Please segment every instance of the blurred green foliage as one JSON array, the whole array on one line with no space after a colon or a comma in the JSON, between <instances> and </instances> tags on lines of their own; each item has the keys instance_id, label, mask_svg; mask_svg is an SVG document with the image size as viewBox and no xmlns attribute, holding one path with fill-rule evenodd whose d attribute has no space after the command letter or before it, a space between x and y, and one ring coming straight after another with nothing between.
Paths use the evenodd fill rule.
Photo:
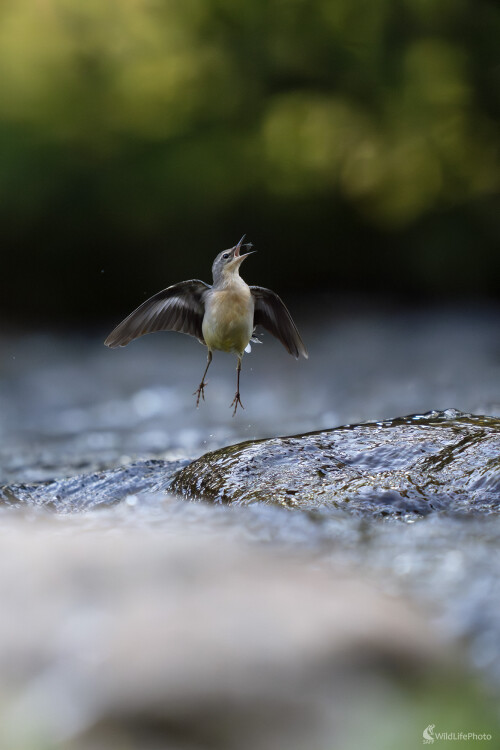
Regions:
<instances>
[{"instance_id":1,"label":"blurred green foliage","mask_svg":"<svg viewBox=\"0 0 500 750\"><path fill-rule=\"evenodd\" d=\"M19 304L19 311L75 318L107 312L188 275L208 279L212 256L247 232L259 249L253 282L308 290L319 288L431 294L500 293L500 167L500 7L496 0L187 0L3 0L0 9L0 235L8 274L1 297L4 308Z\"/></svg>"}]
</instances>

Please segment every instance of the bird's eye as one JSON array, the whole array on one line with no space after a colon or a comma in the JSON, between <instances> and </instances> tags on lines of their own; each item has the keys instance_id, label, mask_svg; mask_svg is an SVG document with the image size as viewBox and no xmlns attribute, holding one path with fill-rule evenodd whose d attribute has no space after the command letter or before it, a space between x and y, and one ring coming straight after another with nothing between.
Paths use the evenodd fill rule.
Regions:
<instances>
[{"instance_id":1,"label":"bird's eye","mask_svg":"<svg viewBox=\"0 0 500 750\"><path fill-rule=\"evenodd\" d=\"M229 258L229 254L227 253L226 253L222 255L223 259L227 259Z\"/></svg>"}]
</instances>

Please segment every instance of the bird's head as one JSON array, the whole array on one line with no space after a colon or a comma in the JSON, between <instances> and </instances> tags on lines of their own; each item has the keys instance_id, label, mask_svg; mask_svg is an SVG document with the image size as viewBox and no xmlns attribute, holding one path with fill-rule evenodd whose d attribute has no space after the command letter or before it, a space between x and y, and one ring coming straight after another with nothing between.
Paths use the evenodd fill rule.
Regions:
<instances>
[{"instance_id":1,"label":"bird's head","mask_svg":"<svg viewBox=\"0 0 500 750\"><path fill-rule=\"evenodd\" d=\"M239 274L239 268L244 259L256 251L249 251L253 244L249 243L242 244L245 238L245 234L234 247L224 250L218 254L213 263L212 270L214 284ZM241 248L248 249L247 253L241 253Z\"/></svg>"}]
</instances>

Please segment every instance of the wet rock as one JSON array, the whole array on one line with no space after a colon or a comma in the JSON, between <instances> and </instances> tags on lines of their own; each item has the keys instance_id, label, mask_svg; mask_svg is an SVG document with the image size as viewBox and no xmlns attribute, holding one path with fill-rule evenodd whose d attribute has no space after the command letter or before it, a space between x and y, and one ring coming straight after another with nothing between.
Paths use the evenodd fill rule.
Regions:
<instances>
[{"instance_id":1,"label":"wet rock","mask_svg":"<svg viewBox=\"0 0 500 750\"><path fill-rule=\"evenodd\" d=\"M11 484L0 487L0 500L6 506L30 506L51 508L61 513L80 511L117 503L136 493L174 492L192 500L206 500L218 503L246 505L257 502L305 510L326 509L373 516L412 517L443 511L466 514L496 512L500 504L500 419L463 414L453 409L386 421L353 425L298 436L245 442L208 453L194 461L136 460L121 467L34 483Z\"/></svg>"},{"instance_id":2,"label":"wet rock","mask_svg":"<svg viewBox=\"0 0 500 750\"><path fill-rule=\"evenodd\" d=\"M170 488L185 497L223 503L249 504L254 502L275 503L292 508L315 509L324 507L342 509L352 513L388 516L426 515L433 511L474 512L486 513L498 510L500 502L500 419L464 414L452 409L381 422L352 425L298 436L241 443L206 454L179 471Z\"/></svg>"}]
</instances>

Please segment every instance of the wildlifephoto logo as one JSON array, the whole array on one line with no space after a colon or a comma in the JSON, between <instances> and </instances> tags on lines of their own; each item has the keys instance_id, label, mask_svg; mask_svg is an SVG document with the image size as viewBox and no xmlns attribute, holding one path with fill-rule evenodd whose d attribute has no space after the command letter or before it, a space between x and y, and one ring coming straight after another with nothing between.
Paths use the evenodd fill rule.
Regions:
<instances>
[{"instance_id":1,"label":"wildlifephoto logo","mask_svg":"<svg viewBox=\"0 0 500 750\"><path fill-rule=\"evenodd\" d=\"M433 744L435 740L433 734L435 726L436 725L432 724L430 725L424 729L423 734L423 744Z\"/></svg>"},{"instance_id":2,"label":"wildlifephoto logo","mask_svg":"<svg viewBox=\"0 0 500 750\"><path fill-rule=\"evenodd\" d=\"M443 740L448 741L489 741L492 739L492 735L487 733L463 732L435 732L435 724L429 724L423 731L423 745L429 745L434 744L435 741Z\"/></svg>"}]
</instances>

